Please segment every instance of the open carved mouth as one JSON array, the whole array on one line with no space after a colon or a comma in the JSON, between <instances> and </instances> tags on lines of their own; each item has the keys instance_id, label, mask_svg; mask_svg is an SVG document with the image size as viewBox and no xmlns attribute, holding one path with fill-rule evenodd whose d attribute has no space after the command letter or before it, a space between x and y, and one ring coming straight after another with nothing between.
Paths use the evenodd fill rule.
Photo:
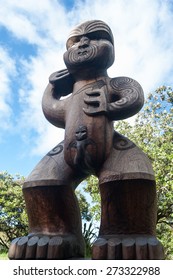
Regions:
<instances>
[{"instance_id":1,"label":"open carved mouth","mask_svg":"<svg viewBox=\"0 0 173 280\"><path fill-rule=\"evenodd\" d=\"M84 56L88 54L88 51L84 50L83 51L79 51L78 54L80 56Z\"/></svg>"}]
</instances>

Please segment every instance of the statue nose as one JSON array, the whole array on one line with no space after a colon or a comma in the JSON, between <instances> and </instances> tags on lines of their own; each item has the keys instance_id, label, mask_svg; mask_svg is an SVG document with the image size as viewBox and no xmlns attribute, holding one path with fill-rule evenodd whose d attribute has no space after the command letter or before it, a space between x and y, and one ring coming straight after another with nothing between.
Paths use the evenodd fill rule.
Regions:
<instances>
[{"instance_id":1,"label":"statue nose","mask_svg":"<svg viewBox=\"0 0 173 280\"><path fill-rule=\"evenodd\" d=\"M84 48L89 46L90 41L88 37L84 36L82 37L81 38L79 44L79 48Z\"/></svg>"}]
</instances>

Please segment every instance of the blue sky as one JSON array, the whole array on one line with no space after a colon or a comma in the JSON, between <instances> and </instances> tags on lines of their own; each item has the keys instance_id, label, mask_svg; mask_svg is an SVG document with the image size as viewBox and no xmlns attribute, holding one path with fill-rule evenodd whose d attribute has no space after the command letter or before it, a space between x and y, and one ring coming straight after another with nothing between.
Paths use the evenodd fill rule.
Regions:
<instances>
[{"instance_id":1,"label":"blue sky","mask_svg":"<svg viewBox=\"0 0 173 280\"><path fill-rule=\"evenodd\" d=\"M53 126L44 119L41 107L41 101L44 90L47 84L49 75L53 72L64 68L63 56L66 39L72 27L86 20L93 19L101 19L109 24L114 34L116 58L115 62L108 72L111 77L122 76L129 76L140 82L146 94L162 84L173 86L173 8L172 1L162 0L128 0L88 0L82 1L44 0L40 1L30 0L0 0L0 75L1 79L0 88L0 171L7 171L12 174L18 173L25 176L29 174L40 159L53 147L63 139L64 131Z\"/></svg>"}]
</instances>

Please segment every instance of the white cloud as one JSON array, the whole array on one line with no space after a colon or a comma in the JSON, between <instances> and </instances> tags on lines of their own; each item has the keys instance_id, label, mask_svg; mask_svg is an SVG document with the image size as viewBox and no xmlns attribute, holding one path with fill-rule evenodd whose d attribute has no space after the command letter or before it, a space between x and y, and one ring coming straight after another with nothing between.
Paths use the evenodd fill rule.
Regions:
<instances>
[{"instance_id":1,"label":"white cloud","mask_svg":"<svg viewBox=\"0 0 173 280\"><path fill-rule=\"evenodd\" d=\"M21 112L18 129L25 129L23 135L32 139L32 145L33 153L42 154L46 153L50 148L63 138L63 132L54 127L45 120L41 108L41 99L50 74L55 71L64 68L62 57L65 47L65 41L71 28L75 25L83 21L90 19L99 19L103 20L109 24L113 32L115 39L116 58L115 63L108 71L111 77L120 76L128 76L133 78L140 82L146 93L151 90L164 83L171 83L171 72L173 68L173 12L169 6L169 1L152 0L133 0L129 1L125 0L100 0L94 1L90 0L82 1L77 1L73 10L68 11L55 0L44 0L40 1L26 0L22 1L14 0L1 0L0 19L0 24L6 28L18 39L37 46L37 53L35 57L30 57L26 60L21 59L18 65L22 68L24 81L19 91L19 98L21 106ZM4 79L3 85L9 93L9 70L3 69L1 75ZM3 110L10 110L7 99L2 97ZM14 68L14 59L4 58L3 61L10 61ZM35 131L34 138L31 137Z\"/></svg>"},{"instance_id":2,"label":"white cloud","mask_svg":"<svg viewBox=\"0 0 173 280\"><path fill-rule=\"evenodd\" d=\"M110 0L105 1L101 0L96 1L88 0L84 6L80 1L80 12L77 10L74 11L74 18L79 14L79 21L97 18L106 21L112 29L115 39L116 61L114 65L109 71L112 76L125 75L130 76L138 80L144 88L145 92L152 90L161 83L168 81L168 76L170 71L173 67L173 12L170 8L169 1L149 0L116 1Z\"/></svg>"},{"instance_id":3,"label":"white cloud","mask_svg":"<svg viewBox=\"0 0 173 280\"><path fill-rule=\"evenodd\" d=\"M26 137L26 135L31 138L30 133L30 129L36 131L36 139L34 139L33 154L43 154L54 146L63 139L63 131L58 129L47 122L43 115L41 105L42 96L45 89L48 83L48 78L51 73L57 70L57 68L61 69L64 67L62 59L62 53L60 58L57 54L55 61L56 51L52 52L52 51L42 49L42 53L37 57L31 58L29 62L23 60L24 76L27 81L26 88L24 86L20 91L21 115L21 120L19 124L19 129L25 128L25 132L23 136ZM31 90L27 89L28 84L32 85Z\"/></svg>"},{"instance_id":4,"label":"white cloud","mask_svg":"<svg viewBox=\"0 0 173 280\"><path fill-rule=\"evenodd\" d=\"M4 48L0 46L0 129L1 133L0 134L2 133L1 129L5 130L9 128L10 126L10 119L12 112L12 110L10 106L10 101L12 97L11 94L10 82L10 78L16 74L15 63L13 59L9 56L8 51Z\"/></svg>"},{"instance_id":5,"label":"white cloud","mask_svg":"<svg viewBox=\"0 0 173 280\"><path fill-rule=\"evenodd\" d=\"M0 19L0 24L8 29L16 38L21 39L33 44L40 45L45 44L51 39L55 40L57 38L58 41L65 37L63 32L65 23L65 9L55 0L52 1L48 0L37 1L33 0L26 0L22 1L14 0L1 0Z\"/></svg>"},{"instance_id":6,"label":"white cloud","mask_svg":"<svg viewBox=\"0 0 173 280\"><path fill-rule=\"evenodd\" d=\"M63 138L63 132L49 124L44 118L41 107L41 99L45 88L48 82L49 75L54 71L64 68L63 57L63 52L61 48L65 49L65 43L66 35L69 30L68 21L66 21L66 13L64 7L60 5L57 1L49 1L45 0L41 1L12 1L3 1L2 9L0 11L0 24L10 31L16 39L24 41L29 44L33 44L37 46L37 57L28 57L27 61L22 58L18 62L22 75L23 81L19 90L19 100L21 108L21 113L15 130L22 131L22 136L26 143L34 141L33 146L33 153L43 153L54 145ZM6 107L10 108L4 101L4 109Z\"/></svg>"}]
</instances>

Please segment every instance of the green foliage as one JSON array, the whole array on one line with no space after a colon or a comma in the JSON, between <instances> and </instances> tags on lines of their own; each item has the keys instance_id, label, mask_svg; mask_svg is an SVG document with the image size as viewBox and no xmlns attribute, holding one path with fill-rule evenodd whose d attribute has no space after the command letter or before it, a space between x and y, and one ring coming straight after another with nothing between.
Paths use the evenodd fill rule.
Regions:
<instances>
[{"instance_id":1,"label":"green foliage","mask_svg":"<svg viewBox=\"0 0 173 280\"><path fill-rule=\"evenodd\" d=\"M90 206L89 211L90 211L94 221L100 221L100 216L101 212L100 205L100 196L98 186L98 178L93 175L92 175L86 179L87 184L86 185L84 188L84 190L85 192L90 194L92 201L91 205Z\"/></svg>"},{"instance_id":2,"label":"green foliage","mask_svg":"<svg viewBox=\"0 0 173 280\"><path fill-rule=\"evenodd\" d=\"M166 259L173 259L173 182L173 108L173 90L169 87L163 86L158 88L155 92L149 94L144 105L143 110L140 111L132 124L126 121L120 121L115 123L115 130L126 136L144 151L149 157L151 159L156 178L158 201L157 230L157 234L165 247ZM87 181L87 185L85 188L86 192L89 192L92 198L94 204L90 209L93 216L96 220L100 220L100 199L97 179L92 175Z\"/></svg>"},{"instance_id":3,"label":"green foliage","mask_svg":"<svg viewBox=\"0 0 173 280\"><path fill-rule=\"evenodd\" d=\"M87 222L91 221L92 217L91 213L89 209L89 204L86 199L86 198L82 193L80 190L77 190L75 191L78 201L81 214L81 217L83 221L87 221Z\"/></svg>"},{"instance_id":4,"label":"green foliage","mask_svg":"<svg viewBox=\"0 0 173 280\"><path fill-rule=\"evenodd\" d=\"M84 223L83 228L83 235L85 242L86 250L85 257L91 257L91 251L92 245L97 236L96 233L95 227L94 227L92 222L88 223L90 224Z\"/></svg>"},{"instance_id":5,"label":"green foliage","mask_svg":"<svg viewBox=\"0 0 173 280\"><path fill-rule=\"evenodd\" d=\"M161 241L164 247L165 258L173 260L173 229L170 225L163 222L161 222L157 224L157 235Z\"/></svg>"},{"instance_id":6,"label":"green foliage","mask_svg":"<svg viewBox=\"0 0 173 280\"><path fill-rule=\"evenodd\" d=\"M1 253L0 251L0 260L8 260L8 256L7 252L3 252Z\"/></svg>"},{"instance_id":7,"label":"green foliage","mask_svg":"<svg viewBox=\"0 0 173 280\"><path fill-rule=\"evenodd\" d=\"M81 211L82 225L82 231L85 242L86 249L85 252L85 256L86 258L90 258L91 256L91 252L92 244L95 238L96 238L96 234L98 230L93 224L92 220L94 220L94 218L92 215L89 202L87 201L86 196L83 195L81 191L83 190L76 190L75 192L79 203L80 213ZM84 185L83 188L84 189L85 189Z\"/></svg>"},{"instance_id":8,"label":"green foliage","mask_svg":"<svg viewBox=\"0 0 173 280\"><path fill-rule=\"evenodd\" d=\"M21 189L21 185L23 181L23 177L17 175L15 178L6 172L2 172L4 173L0 173L0 246L1 250L8 249L9 243L15 238L27 234L27 216L25 210L25 205Z\"/></svg>"}]
</instances>

